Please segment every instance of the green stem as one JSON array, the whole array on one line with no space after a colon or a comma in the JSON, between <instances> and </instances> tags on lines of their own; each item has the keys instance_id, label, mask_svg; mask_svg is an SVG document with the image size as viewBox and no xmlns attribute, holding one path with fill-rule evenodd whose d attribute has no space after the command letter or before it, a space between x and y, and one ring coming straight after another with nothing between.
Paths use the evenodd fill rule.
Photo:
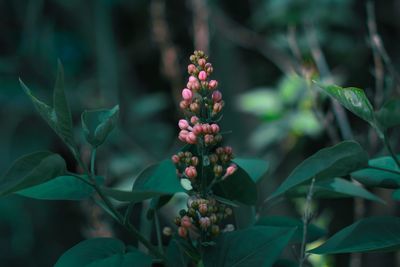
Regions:
<instances>
[{"instance_id":1,"label":"green stem","mask_svg":"<svg viewBox=\"0 0 400 267\"><path fill-rule=\"evenodd\" d=\"M304 213L303 214L303 234L301 246L300 257L299 263L299 267L302 267L307 258L307 256L305 250L306 250L307 234L308 226L310 222L311 215L310 208L314 190L315 177L314 177L311 182L307 196Z\"/></svg>"},{"instance_id":2,"label":"green stem","mask_svg":"<svg viewBox=\"0 0 400 267\"><path fill-rule=\"evenodd\" d=\"M96 150L94 147L91 154L90 171L87 166L75 152L74 156L78 163L83 169L86 175L89 177L90 181L87 181L81 177L75 174L69 173L71 175L92 186L96 192L102 200L106 206L113 214L117 218L117 222L123 226L140 242L155 256L165 261L165 257L163 253L159 252L157 248L154 246L144 237L141 234L135 227L128 222L125 222L124 218L121 213L117 211L111 202L104 193L101 189L96 183L95 178L95 170Z\"/></svg>"},{"instance_id":3,"label":"green stem","mask_svg":"<svg viewBox=\"0 0 400 267\"><path fill-rule=\"evenodd\" d=\"M389 140L388 139L387 133L385 133L387 132L383 133L383 137L385 146L390 154L391 154L391 156L394 160L395 161L397 166L400 168L400 162L396 155L395 154L392 148Z\"/></svg>"},{"instance_id":4,"label":"green stem","mask_svg":"<svg viewBox=\"0 0 400 267\"><path fill-rule=\"evenodd\" d=\"M160 224L159 218L157 210L155 210L154 213L154 218L156 231L158 246L159 251L162 253L163 253L162 239L161 235Z\"/></svg>"}]
</instances>

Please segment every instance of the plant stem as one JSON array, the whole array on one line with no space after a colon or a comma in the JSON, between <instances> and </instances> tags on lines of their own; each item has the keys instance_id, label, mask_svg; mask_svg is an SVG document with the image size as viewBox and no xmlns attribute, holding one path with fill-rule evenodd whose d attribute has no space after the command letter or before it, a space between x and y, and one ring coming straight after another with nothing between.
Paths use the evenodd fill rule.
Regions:
<instances>
[{"instance_id":1,"label":"plant stem","mask_svg":"<svg viewBox=\"0 0 400 267\"><path fill-rule=\"evenodd\" d=\"M156 231L158 246L159 251L162 253L163 253L162 239L161 234L160 227L160 223L158 213L156 209L154 212L154 219Z\"/></svg>"},{"instance_id":2,"label":"plant stem","mask_svg":"<svg viewBox=\"0 0 400 267\"><path fill-rule=\"evenodd\" d=\"M393 173L399 175L400 175L400 172L398 171L393 170L379 167L368 165L368 168L373 169L384 171Z\"/></svg>"},{"instance_id":3,"label":"plant stem","mask_svg":"<svg viewBox=\"0 0 400 267\"><path fill-rule=\"evenodd\" d=\"M124 218L121 213L116 210L114 206L101 189L97 184L95 180L95 170L96 150L97 149L93 148L91 156L90 171L85 163L81 159L78 155L74 154L75 158L80 166L82 167L85 173L89 178L90 182L75 174L70 173L75 177L92 186L96 192L102 200L106 206L113 214L117 220L117 222L123 226L140 242L155 256L165 261L165 255L161 252L154 246L132 225L128 222L125 222Z\"/></svg>"},{"instance_id":4,"label":"plant stem","mask_svg":"<svg viewBox=\"0 0 400 267\"><path fill-rule=\"evenodd\" d=\"M305 207L303 215L303 235L302 239L300 255L299 262L299 267L302 267L307 257L305 250L306 250L307 234L308 226L310 222L311 214L310 209L313 193L314 185L315 181L315 177L314 177L310 185L306 200Z\"/></svg>"},{"instance_id":5,"label":"plant stem","mask_svg":"<svg viewBox=\"0 0 400 267\"><path fill-rule=\"evenodd\" d=\"M395 154L392 148L386 132L384 132L383 135L384 142L385 146L390 154L391 154L392 157L396 163L396 164L400 169L400 162L396 155Z\"/></svg>"}]
</instances>

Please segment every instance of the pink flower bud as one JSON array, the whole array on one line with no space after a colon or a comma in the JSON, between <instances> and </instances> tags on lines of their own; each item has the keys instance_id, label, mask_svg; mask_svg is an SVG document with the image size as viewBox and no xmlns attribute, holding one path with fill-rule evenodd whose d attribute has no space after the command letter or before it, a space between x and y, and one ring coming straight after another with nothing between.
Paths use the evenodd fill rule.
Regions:
<instances>
[{"instance_id":1,"label":"pink flower bud","mask_svg":"<svg viewBox=\"0 0 400 267\"><path fill-rule=\"evenodd\" d=\"M192 132L196 135L198 135L202 133L202 125L200 124L196 124L193 128Z\"/></svg>"},{"instance_id":2,"label":"pink flower bud","mask_svg":"<svg viewBox=\"0 0 400 267\"><path fill-rule=\"evenodd\" d=\"M219 147L216 149L216 153L219 155L223 153L224 151L225 150L221 147Z\"/></svg>"},{"instance_id":3,"label":"pink flower bud","mask_svg":"<svg viewBox=\"0 0 400 267\"><path fill-rule=\"evenodd\" d=\"M186 168L185 171L186 176L190 179L193 179L197 177L197 171L195 167L191 166L190 166Z\"/></svg>"},{"instance_id":4,"label":"pink flower bud","mask_svg":"<svg viewBox=\"0 0 400 267\"><path fill-rule=\"evenodd\" d=\"M207 134L204 136L204 142L207 144L212 144L214 140L214 139L213 135Z\"/></svg>"},{"instance_id":5,"label":"pink flower bud","mask_svg":"<svg viewBox=\"0 0 400 267\"><path fill-rule=\"evenodd\" d=\"M233 150L232 147L228 146L227 145L224 149L225 153L228 154L232 154Z\"/></svg>"},{"instance_id":6,"label":"pink flower bud","mask_svg":"<svg viewBox=\"0 0 400 267\"><path fill-rule=\"evenodd\" d=\"M189 124L187 120L183 119L181 119L180 121L179 119L178 125L181 130L184 130L188 128L189 126Z\"/></svg>"},{"instance_id":7,"label":"pink flower bud","mask_svg":"<svg viewBox=\"0 0 400 267\"><path fill-rule=\"evenodd\" d=\"M218 91L214 91L212 95L212 100L213 98L214 103L219 102L221 101L222 97L222 96L221 92L217 90Z\"/></svg>"},{"instance_id":8,"label":"pink flower bud","mask_svg":"<svg viewBox=\"0 0 400 267\"><path fill-rule=\"evenodd\" d=\"M206 64L206 59L202 58L201 57L198 61L198 65L202 67L204 67Z\"/></svg>"},{"instance_id":9,"label":"pink flower bud","mask_svg":"<svg viewBox=\"0 0 400 267\"><path fill-rule=\"evenodd\" d=\"M203 215L205 215L207 213L208 209L207 204L203 203L202 203L200 204L199 205L199 212Z\"/></svg>"},{"instance_id":10,"label":"pink flower bud","mask_svg":"<svg viewBox=\"0 0 400 267\"><path fill-rule=\"evenodd\" d=\"M203 230L207 229L210 225L210 219L207 217L203 217L199 219L199 222L200 226Z\"/></svg>"},{"instance_id":11,"label":"pink flower bud","mask_svg":"<svg viewBox=\"0 0 400 267\"><path fill-rule=\"evenodd\" d=\"M214 133L214 134L219 132L220 129L218 125L216 124L212 124L211 127L212 133Z\"/></svg>"},{"instance_id":12,"label":"pink flower bud","mask_svg":"<svg viewBox=\"0 0 400 267\"><path fill-rule=\"evenodd\" d=\"M192 99L193 95L192 91L190 91L190 90L186 88L182 90L182 96L184 100L190 101Z\"/></svg>"},{"instance_id":13,"label":"pink flower bud","mask_svg":"<svg viewBox=\"0 0 400 267\"><path fill-rule=\"evenodd\" d=\"M181 130L178 137L179 139L180 140L184 142L186 141L186 137L188 136L189 132L186 130Z\"/></svg>"},{"instance_id":14,"label":"pink flower bud","mask_svg":"<svg viewBox=\"0 0 400 267\"><path fill-rule=\"evenodd\" d=\"M193 125L197 123L199 120L200 119L196 116L192 116L190 120L190 121Z\"/></svg>"},{"instance_id":15,"label":"pink flower bud","mask_svg":"<svg viewBox=\"0 0 400 267\"><path fill-rule=\"evenodd\" d=\"M204 81L207 79L207 73L204 71L200 71L199 75L198 76L199 80Z\"/></svg>"},{"instance_id":16,"label":"pink flower bud","mask_svg":"<svg viewBox=\"0 0 400 267\"><path fill-rule=\"evenodd\" d=\"M219 83L215 80L211 80L208 85L208 88L212 90L217 88L218 84Z\"/></svg>"},{"instance_id":17,"label":"pink flower bud","mask_svg":"<svg viewBox=\"0 0 400 267\"><path fill-rule=\"evenodd\" d=\"M237 165L235 164L231 164L226 170L225 178L226 177L232 175L237 169Z\"/></svg>"},{"instance_id":18,"label":"pink flower bud","mask_svg":"<svg viewBox=\"0 0 400 267\"><path fill-rule=\"evenodd\" d=\"M190 64L189 66L188 64L188 73L191 74L195 73L197 69L195 65L194 64Z\"/></svg>"},{"instance_id":19,"label":"pink flower bud","mask_svg":"<svg viewBox=\"0 0 400 267\"><path fill-rule=\"evenodd\" d=\"M191 103L190 106L190 110L195 113L198 113L200 109L200 107L198 103Z\"/></svg>"},{"instance_id":20,"label":"pink flower bud","mask_svg":"<svg viewBox=\"0 0 400 267\"><path fill-rule=\"evenodd\" d=\"M222 106L221 102L218 102L214 104L213 108L213 112L218 113L222 110Z\"/></svg>"},{"instance_id":21,"label":"pink flower bud","mask_svg":"<svg viewBox=\"0 0 400 267\"><path fill-rule=\"evenodd\" d=\"M193 83L198 81L196 77L192 76L190 76L189 79L189 83Z\"/></svg>"},{"instance_id":22,"label":"pink flower bud","mask_svg":"<svg viewBox=\"0 0 400 267\"><path fill-rule=\"evenodd\" d=\"M186 215L182 217L181 220L181 226L187 228L188 228L192 225L191 220L188 216L187 217Z\"/></svg>"},{"instance_id":23,"label":"pink flower bud","mask_svg":"<svg viewBox=\"0 0 400 267\"><path fill-rule=\"evenodd\" d=\"M195 144L197 142L197 138L195 134L193 132L189 132L187 136L186 137L186 142L190 144Z\"/></svg>"},{"instance_id":24,"label":"pink flower bud","mask_svg":"<svg viewBox=\"0 0 400 267\"><path fill-rule=\"evenodd\" d=\"M199 162L199 161L198 157L194 156L191 158L191 163L193 166L197 166Z\"/></svg>"},{"instance_id":25,"label":"pink flower bud","mask_svg":"<svg viewBox=\"0 0 400 267\"><path fill-rule=\"evenodd\" d=\"M181 109L185 109L188 108L188 107L190 103L188 101L184 100L183 99L180 103L180 107Z\"/></svg>"},{"instance_id":26,"label":"pink flower bud","mask_svg":"<svg viewBox=\"0 0 400 267\"><path fill-rule=\"evenodd\" d=\"M183 227L179 227L178 230L179 237L180 236L184 238L186 238L187 234L187 229Z\"/></svg>"},{"instance_id":27,"label":"pink flower bud","mask_svg":"<svg viewBox=\"0 0 400 267\"><path fill-rule=\"evenodd\" d=\"M178 164L180 161L180 159L178 155L173 155L171 158L171 160L174 162L172 163Z\"/></svg>"},{"instance_id":28,"label":"pink flower bud","mask_svg":"<svg viewBox=\"0 0 400 267\"><path fill-rule=\"evenodd\" d=\"M200 89L200 84L197 80L191 84L192 90L197 91Z\"/></svg>"}]
</instances>

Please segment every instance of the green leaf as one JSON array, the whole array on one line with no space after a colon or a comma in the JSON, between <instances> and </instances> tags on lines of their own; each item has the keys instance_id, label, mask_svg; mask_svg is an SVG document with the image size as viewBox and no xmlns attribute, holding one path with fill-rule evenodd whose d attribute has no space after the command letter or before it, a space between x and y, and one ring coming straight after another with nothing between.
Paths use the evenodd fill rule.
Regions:
<instances>
[{"instance_id":1,"label":"green leaf","mask_svg":"<svg viewBox=\"0 0 400 267\"><path fill-rule=\"evenodd\" d=\"M245 170L251 178L255 183L259 182L264 175L265 175L268 170L270 164L266 161L258 159L252 159L236 158L232 161Z\"/></svg>"},{"instance_id":2,"label":"green leaf","mask_svg":"<svg viewBox=\"0 0 400 267\"><path fill-rule=\"evenodd\" d=\"M65 175L67 176L60 176L53 179L44 183L16 192L18 194L27 197L44 200L81 200L90 197L94 192L93 187L82 181L78 177L71 176ZM86 179L88 178L82 175L82 179ZM100 177L98 179L104 180L104 178Z\"/></svg>"},{"instance_id":3,"label":"green leaf","mask_svg":"<svg viewBox=\"0 0 400 267\"><path fill-rule=\"evenodd\" d=\"M147 168L140 173L135 182L133 186L133 191L138 192L156 192L166 194L174 194L178 192L186 192L182 187L176 174L176 169L174 165L170 159L166 159L157 164L152 165Z\"/></svg>"},{"instance_id":4,"label":"green leaf","mask_svg":"<svg viewBox=\"0 0 400 267\"><path fill-rule=\"evenodd\" d=\"M86 139L93 147L97 147L104 143L104 142L110 133L114 128L117 124L119 111L119 107L118 105L110 109L103 109L87 111L84 111L81 116L81 120L84 133Z\"/></svg>"},{"instance_id":5,"label":"green leaf","mask_svg":"<svg viewBox=\"0 0 400 267\"><path fill-rule=\"evenodd\" d=\"M65 173L66 167L64 160L57 154L45 151L37 152L26 155L16 160L10 168L0 180L0 196L2 196L30 187L40 184L61 175Z\"/></svg>"},{"instance_id":6,"label":"green leaf","mask_svg":"<svg viewBox=\"0 0 400 267\"><path fill-rule=\"evenodd\" d=\"M297 186L308 181L314 177L315 177L317 182L322 179L332 178L346 175L351 172L359 169L367 165L368 155L361 147L359 144L353 141L344 141L334 146L322 149L310 157L305 160L293 170L289 176L273 194L267 199L271 199L283 194Z\"/></svg>"},{"instance_id":7,"label":"green leaf","mask_svg":"<svg viewBox=\"0 0 400 267\"><path fill-rule=\"evenodd\" d=\"M379 122L385 129L400 125L400 100L398 99L392 99L383 105L383 106L380 110L376 112L376 117Z\"/></svg>"},{"instance_id":8,"label":"green leaf","mask_svg":"<svg viewBox=\"0 0 400 267\"><path fill-rule=\"evenodd\" d=\"M33 104L40 115L64 142L74 153L77 149L73 136L73 132L72 117L68 103L65 95L64 88L64 79L63 68L60 62L58 62L58 68L56 82L55 87L53 93L53 107L50 106L41 101L34 96L28 87L27 87L20 78L20 84L25 93L29 96Z\"/></svg>"},{"instance_id":9,"label":"green leaf","mask_svg":"<svg viewBox=\"0 0 400 267\"><path fill-rule=\"evenodd\" d=\"M326 241L325 243L318 247L307 252L315 254L326 254L351 253L381 251L397 251L400 247L400 218L387 216L383 217L373 217L362 219L338 232Z\"/></svg>"},{"instance_id":10,"label":"green leaf","mask_svg":"<svg viewBox=\"0 0 400 267\"><path fill-rule=\"evenodd\" d=\"M334 178L332 179L319 181L315 182L313 192L313 198L339 198L354 197L358 197L382 203L386 203L382 199L371 193L367 190L347 180L340 178ZM309 190L309 185L302 186L296 187L286 194L291 197L306 197Z\"/></svg>"},{"instance_id":11,"label":"green leaf","mask_svg":"<svg viewBox=\"0 0 400 267\"><path fill-rule=\"evenodd\" d=\"M252 205L256 204L257 200L258 200L256 184L246 171L245 171L239 166L237 170L232 175L227 177L224 181L216 184L213 188L214 193L217 195L232 201L237 201L247 205Z\"/></svg>"},{"instance_id":12,"label":"green leaf","mask_svg":"<svg viewBox=\"0 0 400 267\"><path fill-rule=\"evenodd\" d=\"M375 187L392 188L397 189L395 188L400 188L400 170L395 162L391 156L385 156L387 157L382 157L369 160L369 166L385 169L388 171L383 170L379 170L371 168L367 168L360 170L351 173L352 178L367 186Z\"/></svg>"},{"instance_id":13,"label":"green leaf","mask_svg":"<svg viewBox=\"0 0 400 267\"><path fill-rule=\"evenodd\" d=\"M290 240L295 232L294 228L273 227L265 226L256 226L246 229L222 234L216 241L217 242L216 246L206 248L203 258L204 264L205 267L239 267L258 266L267 267L272 266L275 261L279 256Z\"/></svg>"},{"instance_id":14,"label":"green leaf","mask_svg":"<svg viewBox=\"0 0 400 267\"><path fill-rule=\"evenodd\" d=\"M296 229L291 239L291 242L298 243L302 242L303 234L303 224L302 220L295 218L280 216L265 216L267 217L262 217L257 221L255 225L281 227L296 228ZM312 242L319 239L327 234L326 230L319 227L313 224L309 224L307 228L307 242Z\"/></svg>"},{"instance_id":15,"label":"green leaf","mask_svg":"<svg viewBox=\"0 0 400 267\"><path fill-rule=\"evenodd\" d=\"M367 97L362 89L357 88L353 87L343 88L339 86L333 85L325 86L317 84L322 89L346 108L359 117L363 119L375 127L376 126L373 108Z\"/></svg>"},{"instance_id":16,"label":"green leaf","mask_svg":"<svg viewBox=\"0 0 400 267\"><path fill-rule=\"evenodd\" d=\"M173 238L169 243L167 249L166 248L167 267L187 267L188 264L190 259L188 254L185 250L185 249L181 244L181 243L177 238Z\"/></svg>"},{"instance_id":17,"label":"green leaf","mask_svg":"<svg viewBox=\"0 0 400 267\"><path fill-rule=\"evenodd\" d=\"M152 263L151 257L142 253L137 250L130 247L127 248L121 241L113 238L92 238L79 243L67 251L60 257L54 267L72 267L70 266L79 267L113 267L148 266L150 267Z\"/></svg>"},{"instance_id":18,"label":"green leaf","mask_svg":"<svg viewBox=\"0 0 400 267\"><path fill-rule=\"evenodd\" d=\"M400 201L400 189L393 191L392 196L393 199L397 201Z\"/></svg>"}]
</instances>

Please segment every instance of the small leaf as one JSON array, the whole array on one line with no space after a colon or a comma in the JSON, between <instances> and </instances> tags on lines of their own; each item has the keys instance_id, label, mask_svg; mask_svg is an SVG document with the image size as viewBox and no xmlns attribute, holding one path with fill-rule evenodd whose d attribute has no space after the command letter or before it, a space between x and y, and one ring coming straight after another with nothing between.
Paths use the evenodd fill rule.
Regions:
<instances>
[{"instance_id":1,"label":"small leaf","mask_svg":"<svg viewBox=\"0 0 400 267\"><path fill-rule=\"evenodd\" d=\"M258 159L252 159L236 158L232 161L245 170L246 171L254 182L256 183L260 181L263 176L265 175L268 170L270 164L266 161Z\"/></svg>"},{"instance_id":2,"label":"small leaf","mask_svg":"<svg viewBox=\"0 0 400 267\"><path fill-rule=\"evenodd\" d=\"M337 177L346 175L351 172L359 169L367 165L368 155L361 147L359 144L353 141L344 141L334 146L322 149L310 157L305 160L293 170L289 176L273 194L267 199L271 199L285 193L295 187L310 180L314 177L318 180Z\"/></svg>"},{"instance_id":3,"label":"small leaf","mask_svg":"<svg viewBox=\"0 0 400 267\"><path fill-rule=\"evenodd\" d=\"M295 218L280 216L265 216L267 217L262 217L257 221L255 225L280 227L297 228L292 237L290 242L299 243L302 241L303 235L303 224L302 220ZM313 224L309 224L307 228L307 242L312 242L326 235L327 231Z\"/></svg>"},{"instance_id":4,"label":"small leaf","mask_svg":"<svg viewBox=\"0 0 400 267\"><path fill-rule=\"evenodd\" d=\"M61 175L65 173L66 167L64 160L57 154L45 151L37 152L26 155L16 160L7 172L0 180L0 196L2 196L30 187L40 184Z\"/></svg>"},{"instance_id":5,"label":"small leaf","mask_svg":"<svg viewBox=\"0 0 400 267\"><path fill-rule=\"evenodd\" d=\"M79 267L124 267L137 266L150 267L152 264L152 260L150 256L146 255L135 249L130 247L127 248L121 241L113 238L92 238L79 243L67 251L60 257L54 267L72 267L70 266Z\"/></svg>"},{"instance_id":6,"label":"small leaf","mask_svg":"<svg viewBox=\"0 0 400 267\"><path fill-rule=\"evenodd\" d=\"M341 230L331 237L325 243L318 247L309 251L309 253L318 254L356 253L362 252L385 251L397 251L400 247L400 218L387 216L385 217L372 217L363 219Z\"/></svg>"},{"instance_id":7,"label":"small leaf","mask_svg":"<svg viewBox=\"0 0 400 267\"><path fill-rule=\"evenodd\" d=\"M65 176L60 176L53 179L44 183L16 192L18 194L27 197L44 200L81 200L90 197L94 192L93 187L82 181L76 177L67 175ZM98 180L104 180L104 177L98 177ZM86 179L88 178L82 175L82 179Z\"/></svg>"},{"instance_id":8,"label":"small leaf","mask_svg":"<svg viewBox=\"0 0 400 267\"><path fill-rule=\"evenodd\" d=\"M58 68L56 82L53 94L53 107L50 106L41 101L34 96L33 95L28 87L23 83L21 79L19 81L21 86L24 91L30 98L33 104L40 115L64 142L68 146L70 150L76 153L77 148L75 142L73 138L73 132L72 117L68 103L65 95L64 88L64 77L62 65L58 61Z\"/></svg>"},{"instance_id":9,"label":"small leaf","mask_svg":"<svg viewBox=\"0 0 400 267\"><path fill-rule=\"evenodd\" d=\"M104 143L104 142L112 130L113 130L117 123L119 111L119 107L118 105L111 109L103 109L87 111L84 111L81 116L82 125L86 140L94 147L97 147Z\"/></svg>"},{"instance_id":10,"label":"small leaf","mask_svg":"<svg viewBox=\"0 0 400 267\"><path fill-rule=\"evenodd\" d=\"M386 157L382 157L369 160L369 166L385 169L389 170L388 171L369 168L362 169L351 173L351 177L363 184L367 186L374 187L392 188L397 189L395 188L400 188L400 170L395 162L392 157L388 156L384 156Z\"/></svg>"},{"instance_id":11,"label":"small leaf","mask_svg":"<svg viewBox=\"0 0 400 267\"><path fill-rule=\"evenodd\" d=\"M325 86L317 84L322 89L346 108L352 112L356 115L369 123L375 127L375 119L374 115L373 108L367 97L362 89L357 88L353 87L343 88L339 86L333 85Z\"/></svg>"},{"instance_id":12,"label":"small leaf","mask_svg":"<svg viewBox=\"0 0 400 267\"><path fill-rule=\"evenodd\" d=\"M216 241L217 243L215 246L206 248L203 258L204 264L205 267L243 267L254 266L267 267L272 266L275 261L279 256L290 240L295 232L295 228L272 227L266 226L256 226L246 229L222 234Z\"/></svg>"},{"instance_id":13,"label":"small leaf","mask_svg":"<svg viewBox=\"0 0 400 267\"><path fill-rule=\"evenodd\" d=\"M400 99L392 99L383 105L383 106L380 110L376 112L376 117L382 126L386 129L400 125Z\"/></svg>"},{"instance_id":14,"label":"small leaf","mask_svg":"<svg viewBox=\"0 0 400 267\"><path fill-rule=\"evenodd\" d=\"M223 181L217 184L212 188L215 194L229 200L236 201L240 202L247 205L252 205L256 204L257 200L258 200L256 184L246 171L245 171L239 166L237 170L233 174L229 176Z\"/></svg>"},{"instance_id":15,"label":"small leaf","mask_svg":"<svg viewBox=\"0 0 400 267\"><path fill-rule=\"evenodd\" d=\"M386 203L382 199L371 193L367 190L347 180L340 178L333 178L333 179L318 181L314 184L313 194L313 198L339 198L354 197L358 197L382 203ZM302 185L291 190L287 195L291 197L306 197L309 189L309 185Z\"/></svg>"},{"instance_id":16,"label":"small leaf","mask_svg":"<svg viewBox=\"0 0 400 267\"><path fill-rule=\"evenodd\" d=\"M133 191L148 192L157 192L165 194L174 194L178 192L185 192L185 191L180 184L179 180L176 174L176 169L174 165L170 159L166 159L157 164L152 165L147 168L139 174L133 186Z\"/></svg>"}]
</instances>

